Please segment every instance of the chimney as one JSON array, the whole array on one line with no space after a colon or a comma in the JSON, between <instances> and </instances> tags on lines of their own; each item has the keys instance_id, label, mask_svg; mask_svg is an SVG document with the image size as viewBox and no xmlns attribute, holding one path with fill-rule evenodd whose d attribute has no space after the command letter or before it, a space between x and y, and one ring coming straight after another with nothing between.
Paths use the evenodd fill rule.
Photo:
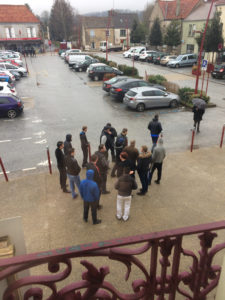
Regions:
<instances>
[{"instance_id":1,"label":"chimney","mask_svg":"<svg viewBox=\"0 0 225 300\"><path fill-rule=\"evenodd\" d=\"M176 16L179 16L180 14L180 0L176 0Z\"/></svg>"}]
</instances>

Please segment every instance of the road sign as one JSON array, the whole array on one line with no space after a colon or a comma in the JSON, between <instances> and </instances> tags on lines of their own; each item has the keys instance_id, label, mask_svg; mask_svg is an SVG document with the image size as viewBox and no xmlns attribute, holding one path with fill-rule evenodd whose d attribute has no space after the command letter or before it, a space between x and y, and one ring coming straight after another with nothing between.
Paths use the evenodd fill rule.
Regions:
<instances>
[{"instance_id":1,"label":"road sign","mask_svg":"<svg viewBox=\"0 0 225 300\"><path fill-rule=\"evenodd\" d=\"M106 32L106 36L109 37L110 36L110 32L107 28Z\"/></svg>"},{"instance_id":2,"label":"road sign","mask_svg":"<svg viewBox=\"0 0 225 300\"><path fill-rule=\"evenodd\" d=\"M202 70L206 70L205 71L207 70L207 66L208 62L206 59L203 59L202 62Z\"/></svg>"}]
</instances>

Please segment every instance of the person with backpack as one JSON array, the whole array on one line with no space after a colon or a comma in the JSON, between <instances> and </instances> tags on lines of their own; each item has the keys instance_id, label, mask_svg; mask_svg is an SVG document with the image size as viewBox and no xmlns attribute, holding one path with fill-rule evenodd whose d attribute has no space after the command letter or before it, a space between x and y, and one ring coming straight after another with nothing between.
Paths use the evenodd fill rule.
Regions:
<instances>
[{"instance_id":1,"label":"person with backpack","mask_svg":"<svg viewBox=\"0 0 225 300\"><path fill-rule=\"evenodd\" d=\"M116 172L118 168L119 163L121 162L120 157L120 155L123 150L128 144L128 140L127 136L128 130L127 128L123 128L122 132L118 135L116 141L115 145L116 153L116 160L113 168L111 173L111 177L116 177Z\"/></svg>"},{"instance_id":2,"label":"person with backpack","mask_svg":"<svg viewBox=\"0 0 225 300\"><path fill-rule=\"evenodd\" d=\"M159 117L157 113L152 120L153 121L150 121L148 125L148 129L150 132L152 140L153 145L152 147L152 151L150 152L153 152L153 150L157 143L159 136L162 131L162 127L160 122L159 121Z\"/></svg>"}]
</instances>

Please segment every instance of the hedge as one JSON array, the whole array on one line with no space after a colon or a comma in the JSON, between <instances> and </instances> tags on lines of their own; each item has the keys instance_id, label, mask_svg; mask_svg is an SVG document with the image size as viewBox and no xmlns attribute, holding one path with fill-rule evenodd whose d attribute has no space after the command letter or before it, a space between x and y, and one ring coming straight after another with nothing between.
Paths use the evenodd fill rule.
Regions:
<instances>
[{"instance_id":1,"label":"hedge","mask_svg":"<svg viewBox=\"0 0 225 300\"><path fill-rule=\"evenodd\" d=\"M179 89L178 94L180 97L181 102L184 104L188 104L189 106L193 106L192 99L195 98L200 98L204 100L207 104L210 102L210 97L205 95L207 94L204 92L202 92L202 97L201 95L201 91L199 91L199 89L197 94L195 94L195 89L187 87L184 87Z\"/></svg>"},{"instance_id":2,"label":"hedge","mask_svg":"<svg viewBox=\"0 0 225 300\"><path fill-rule=\"evenodd\" d=\"M160 75L149 75L148 77L148 81L151 83L158 84L162 85L163 83L167 81L167 80L164 76Z\"/></svg>"}]
</instances>

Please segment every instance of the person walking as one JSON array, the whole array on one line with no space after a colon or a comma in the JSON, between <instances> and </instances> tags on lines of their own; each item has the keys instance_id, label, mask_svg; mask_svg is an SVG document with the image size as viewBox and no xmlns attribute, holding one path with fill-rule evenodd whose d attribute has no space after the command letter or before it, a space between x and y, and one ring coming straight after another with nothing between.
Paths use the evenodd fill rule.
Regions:
<instances>
[{"instance_id":1,"label":"person walking","mask_svg":"<svg viewBox=\"0 0 225 300\"><path fill-rule=\"evenodd\" d=\"M142 196L146 194L148 190L148 176L149 166L152 161L152 156L150 151L149 153L147 146L146 147L145 145L141 147L141 152L138 158L137 170L142 186L143 187L139 190L141 191L137 193L137 195Z\"/></svg>"},{"instance_id":2,"label":"person walking","mask_svg":"<svg viewBox=\"0 0 225 300\"><path fill-rule=\"evenodd\" d=\"M136 145L136 141L134 140L133 139L130 143L130 145L125 147L123 150L124 153L125 151L128 155L128 159L129 161L131 166L131 170L134 171L133 175L131 176L135 177L135 173L137 160L139 155L139 151L138 150L135 146Z\"/></svg>"},{"instance_id":3,"label":"person walking","mask_svg":"<svg viewBox=\"0 0 225 300\"><path fill-rule=\"evenodd\" d=\"M89 143L86 136L87 128L88 130L87 126L83 126L82 128L82 132L81 130L80 134L81 148L83 152L83 160L82 167L86 167L87 164L88 152Z\"/></svg>"},{"instance_id":4,"label":"person walking","mask_svg":"<svg viewBox=\"0 0 225 300\"><path fill-rule=\"evenodd\" d=\"M98 156L94 154L94 155L91 156L91 160L86 166L88 171L90 169L94 171L94 175L93 179L96 183L98 186L100 192L99 193L99 198L97 208L100 209L102 208L102 205L99 204L100 200L101 192L101 187L102 181L99 168L97 165L98 160Z\"/></svg>"},{"instance_id":5,"label":"person walking","mask_svg":"<svg viewBox=\"0 0 225 300\"><path fill-rule=\"evenodd\" d=\"M118 191L117 198L117 209L116 218L119 220L123 219L125 221L129 220L131 201L132 197L131 194L132 190L138 189L137 188L137 184L134 178L133 178L129 175L130 171L130 169L125 167L124 172L124 173L118 180L115 184L115 189L119 190Z\"/></svg>"},{"instance_id":6,"label":"person walking","mask_svg":"<svg viewBox=\"0 0 225 300\"><path fill-rule=\"evenodd\" d=\"M194 126L195 130L197 125L197 131L199 134L200 130L200 123L202 119L203 113L204 115L205 110L198 107L194 105L192 111L194 113L193 118L194 122Z\"/></svg>"},{"instance_id":7,"label":"person walking","mask_svg":"<svg viewBox=\"0 0 225 300\"><path fill-rule=\"evenodd\" d=\"M98 148L98 151L95 152L95 156L96 154L98 158L97 164L96 165L98 166L100 174L101 180L101 193L104 194L109 194L110 192L106 190L107 174L109 168L109 164L106 158L105 152L106 154L106 149L105 145L101 144L100 144Z\"/></svg>"},{"instance_id":8,"label":"person walking","mask_svg":"<svg viewBox=\"0 0 225 300\"><path fill-rule=\"evenodd\" d=\"M65 159L67 170L67 175L69 179L72 196L73 199L77 198L78 194L75 191L75 183L79 191L80 189L80 178L79 174L81 170L81 169L77 161L74 156L75 154L75 150L76 149L72 148L69 150L69 154L65 157Z\"/></svg>"},{"instance_id":9,"label":"person walking","mask_svg":"<svg viewBox=\"0 0 225 300\"><path fill-rule=\"evenodd\" d=\"M111 172L111 177L116 177L116 172L118 168L119 163L121 162L120 157L120 155L123 150L128 144L128 140L127 135L128 129L126 128L124 128L120 134L117 137L115 145L116 153L116 160L113 168Z\"/></svg>"},{"instance_id":10,"label":"person walking","mask_svg":"<svg viewBox=\"0 0 225 300\"><path fill-rule=\"evenodd\" d=\"M64 147L64 145L62 141L58 141L57 143L57 147L55 151L55 154L57 162L57 166L59 171L60 177L60 185L62 190L66 193L70 193L71 192L67 190L66 185L66 178L67 180L66 169L65 158L63 153L62 150Z\"/></svg>"},{"instance_id":11,"label":"person walking","mask_svg":"<svg viewBox=\"0 0 225 300\"><path fill-rule=\"evenodd\" d=\"M86 171L86 179L82 180L80 184L80 190L81 196L84 202L83 201L84 206L83 215L83 221L88 222L89 207L91 207L91 209L93 225L100 224L101 220L97 218L97 211L99 196L100 192L98 186L94 180L93 179L94 175L94 171L90 169Z\"/></svg>"},{"instance_id":12,"label":"person walking","mask_svg":"<svg viewBox=\"0 0 225 300\"><path fill-rule=\"evenodd\" d=\"M152 148L152 153L153 151L153 150L157 143L159 136L162 131L162 127L160 122L159 121L159 117L157 113L152 120L153 121L150 121L148 125L148 129L150 132L152 140L153 145Z\"/></svg>"},{"instance_id":13,"label":"person walking","mask_svg":"<svg viewBox=\"0 0 225 300\"><path fill-rule=\"evenodd\" d=\"M72 145L71 140L72 142L72 136L71 134L67 134L66 137L66 139L64 143L64 153L66 157L68 154L69 154L71 149L72 149Z\"/></svg>"},{"instance_id":14,"label":"person walking","mask_svg":"<svg viewBox=\"0 0 225 300\"><path fill-rule=\"evenodd\" d=\"M156 168L157 170L157 180L155 180L156 185L157 184L160 184L161 177L162 173L162 169L163 161L166 156L166 152L164 147L163 144L163 140L164 139L160 138L157 145L154 149L152 157L153 165L151 170L149 174L149 178L148 182L149 186L151 183L152 177L155 170Z\"/></svg>"}]
</instances>

